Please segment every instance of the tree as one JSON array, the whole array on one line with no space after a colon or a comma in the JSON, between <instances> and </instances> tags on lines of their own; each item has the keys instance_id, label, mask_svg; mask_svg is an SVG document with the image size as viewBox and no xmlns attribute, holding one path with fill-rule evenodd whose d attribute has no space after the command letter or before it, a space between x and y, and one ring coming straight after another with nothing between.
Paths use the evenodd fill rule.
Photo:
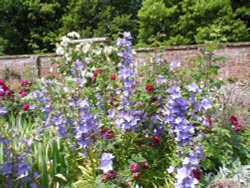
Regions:
<instances>
[{"instance_id":1,"label":"tree","mask_svg":"<svg viewBox=\"0 0 250 188\"><path fill-rule=\"evenodd\" d=\"M249 40L249 26L246 18L248 18L248 9L242 4L237 3L238 8L233 8L232 3L228 0L204 0L200 1L192 0L182 0L178 1L172 0L145 0L138 14L139 18L139 46L148 44L151 45L167 45L190 44L213 42L240 41ZM237 11L241 10L245 13L240 16Z\"/></svg>"},{"instance_id":2,"label":"tree","mask_svg":"<svg viewBox=\"0 0 250 188\"><path fill-rule=\"evenodd\" d=\"M121 1L113 0L94 1L86 0L71 0L67 6L67 14L64 15L62 19L63 26L60 29L60 33L63 34L67 33L73 30L80 33L84 38L93 37L116 37L121 32L126 30L136 34L138 26L136 18L137 18L137 12L141 5L141 1L135 0L119 0Z\"/></svg>"}]
</instances>

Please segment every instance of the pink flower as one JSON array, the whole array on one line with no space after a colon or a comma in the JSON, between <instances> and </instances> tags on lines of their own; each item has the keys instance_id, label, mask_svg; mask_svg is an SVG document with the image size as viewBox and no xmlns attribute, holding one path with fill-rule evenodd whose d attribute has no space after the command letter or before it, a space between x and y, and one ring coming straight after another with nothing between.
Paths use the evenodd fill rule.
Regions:
<instances>
[{"instance_id":1,"label":"pink flower","mask_svg":"<svg viewBox=\"0 0 250 188\"><path fill-rule=\"evenodd\" d=\"M136 162L135 162L130 166L130 170L134 173L139 172L141 168L139 164Z\"/></svg>"},{"instance_id":2,"label":"pink flower","mask_svg":"<svg viewBox=\"0 0 250 188\"><path fill-rule=\"evenodd\" d=\"M150 85L149 85L145 87L145 90L150 91L154 91L155 89L155 87Z\"/></svg>"},{"instance_id":3,"label":"pink flower","mask_svg":"<svg viewBox=\"0 0 250 188\"><path fill-rule=\"evenodd\" d=\"M26 92L26 89L24 88L22 88L18 90L18 93L21 94L24 92Z\"/></svg>"},{"instance_id":4,"label":"pink flower","mask_svg":"<svg viewBox=\"0 0 250 188\"><path fill-rule=\"evenodd\" d=\"M21 83L21 87L22 86L30 85L32 83L30 81L26 80L21 80L20 85Z\"/></svg>"},{"instance_id":5,"label":"pink flower","mask_svg":"<svg viewBox=\"0 0 250 188\"><path fill-rule=\"evenodd\" d=\"M23 97L27 96L27 92L26 91L21 93L21 97Z\"/></svg>"},{"instance_id":6,"label":"pink flower","mask_svg":"<svg viewBox=\"0 0 250 188\"><path fill-rule=\"evenodd\" d=\"M29 104L25 104L22 106L22 110L26 111L27 110L29 109Z\"/></svg>"},{"instance_id":7,"label":"pink flower","mask_svg":"<svg viewBox=\"0 0 250 188\"><path fill-rule=\"evenodd\" d=\"M116 80L117 76L115 75L111 75L110 78L112 80Z\"/></svg>"}]
</instances>

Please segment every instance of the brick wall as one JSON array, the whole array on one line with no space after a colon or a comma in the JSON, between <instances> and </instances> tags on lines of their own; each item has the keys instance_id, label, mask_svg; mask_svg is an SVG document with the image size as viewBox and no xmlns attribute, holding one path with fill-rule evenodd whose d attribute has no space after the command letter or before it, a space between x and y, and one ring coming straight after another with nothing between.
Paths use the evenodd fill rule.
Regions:
<instances>
[{"instance_id":1,"label":"brick wall","mask_svg":"<svg viewBox=\"0 0 250 188\"><path fill-rule=\"evenodd\" d=\"M51 63L51 59L56 58L61 58L53 54L46 54L44 55L27 55L5 56L0 56L0 78L5 80L13 85L17 84L21 78L27 77L32 79L38 77L58 76L58 66ZM242 43L230 43L225 45L214 53L214 57L223 56L227 58L226 61L219 64L221 68L219 77L224 78L222 79L226 80L231 77L235 77L241 80L245 80L245 81L250 79L250 42L246 42ZM170 62L174 60L179 60L184 66L188 66L190 60L197 56L199 50L203 50L204 46L194 45L188 45L186 46L167 47L157 54L164 57ZM145 64L149 60L156 56L156 48L148 48L146 49L136 49L137 52L134 58L138 68L141 64Z\"/></svg>"}]
</instances>

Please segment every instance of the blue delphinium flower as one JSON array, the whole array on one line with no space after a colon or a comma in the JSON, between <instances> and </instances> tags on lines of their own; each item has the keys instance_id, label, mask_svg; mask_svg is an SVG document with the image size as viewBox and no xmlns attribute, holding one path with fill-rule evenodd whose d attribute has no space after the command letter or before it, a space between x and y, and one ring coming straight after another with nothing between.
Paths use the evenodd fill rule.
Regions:
<instances>
[{"instance_id":1,"label":"blue delphinium flower","mask_svg":"<svg viewBox=\"0 0 250 188\"><path fill-rule=\"evenodd\" d=\"M88 99L83 99L85 100L79 101L79 121L76 126L75 128L75 132L77 141L79 147L83 149L87 149L87 147L91 146L93 142L90 137L93 133L95 131L98 129L97 115L94 115L91 111L91 106Z\"/></svg>"},{"instance_id":2,"label":"blue delphinium flower","mask_svg":"<svg viewBox=\"0 0 250 188\"><path fill-rule=\"evenodd\" d=\"M8 187L12 187L15 185L24 185L27 183L33 183L33 177L31 173L31 164L28 163L27 158L28 153L24 152L30 150L25 148L23 152L18 152L11 147L10 146L10 141L8 141L14 139L12 138L5 138L7 141L3 142L4 146L4 155L3 162L0 166L0 176L4 176L4 182L0 182L0 188L2 184L3 185ZM13 137L18 137L18 135L14 135ZM24 142L28 142L30 141L26 141Z\"/></svg>"},{"instance_id":3,"label":"blue delphinium flower","mask_svg":"<svg viewBox=\"0 0 250 188\"><path fill-rule=\"evenodd\" d=\"M113 165L112 167L113 163L113 160L111 160L115 157L110 153L103 153L100 160L101 162L100 166L99 167L100 170L103 170L104 173L106 173L111 170L113 170Z\"/></svg>"},{"instance_id":4,"label":"blue delphinium flower","mask_svg":"<svg viewBox=\"0 0 250 188\"><path fill-rule=\"evenodd\" d=\"M170 70L173 71L179 67L180 67L180 62L178 61L172 61L170 65Z\"/></svg>"},{"instance_id":5,"label":"blue delphinium flower","mask_svg":"<svg viewBox=\"0 0 250 188\"><path fill-rule=\"evenodd\" d=\"M199 161L203 158L202 147L198 144L203 135L201 131L198 132L196 126L193 121L190 117L191 110L192 108L196 115L202 109L200 106L204 107L208 109L211 104L207 100L203 100L201 103L196 99L196 95L200 92L200 88L194 83L190 84L187 88L190 93L190 99L184 99L181 92L180 84L176 84L170 83L170 87L165 91L169 94L165 104L161 108L161 112L159 118L161 122L167 125L170 125L170 132L174 137L174 139L180 144L177 148L178 154L180 157L184 157L182 165L177 168L176 173L176 182L175 187L180 188L184 188L195 187L199 181L194 177L193 172L199 168ZM194 103L200 107L196 109L193 109ZM185 147L189 147L189 152L186 151Z\"/></svg>"},{"instance_id":6,"label":"blue delphinium flower","mask_svg":"<svg viewBox=\"0 0 250 188\"><path fill-rule=\"evenodd\" d=\"M118 63L119 72L118 70L119 74L118 77L123 81L122 88L118 90L115 91L117 95L121 98L121 100L118 107L116 112L112 108L109 112L109 116L113 122L117 125L117 127L122 129L124 131L134 129L136 129L136 125L142 120L141 116L144 112L140 110L136 110L134 107L135 103L132 101L131 96L133 96L135 92L136 83L135 80L134 63L132 60L132 47L131 49L132 41L131 43L132 38L131 34L128 32L124 32L123 34L123 38L118 38L117 43L117 44L120 49L118 53L118 57L119 56L121 60L119 64Z\"/></svg>"},{"instance_id":7,"label":"blue delphinium flower","mask_svg":"<svg viewBox=\"0 0 250 188\"><path fill-rule=\"evenodd\" d=\"M7 107L2 106L1 108L0 106L0 116L3 116L7 114Z\"/></svg>"}]
</instances>

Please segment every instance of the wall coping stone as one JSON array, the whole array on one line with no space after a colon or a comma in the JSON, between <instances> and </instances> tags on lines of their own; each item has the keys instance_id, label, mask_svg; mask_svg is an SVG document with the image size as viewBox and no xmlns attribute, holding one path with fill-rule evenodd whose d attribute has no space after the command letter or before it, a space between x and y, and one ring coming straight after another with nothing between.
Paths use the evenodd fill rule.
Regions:
<instances>
[{"instance_id":1,"label":"wall coping stone","mask_svg":"<svg viewBox=\"0 0 250 188\"><path fill-rule=\"evenodd\" d=\"M142 48L135 48L135 51L138 52L157 52L158 49L162 49L159 51L164 51L183 50L193 50L203 48L209 46L216 46L226 48L224 47L233 48L237 47L237 48L241 47L245 47L249 46L250 48L250 41L248 42L243 42L227 43L209 44L205 44L189 45L171 46L168 47L164 46L160 47ZM34 56L43 57L61 57L61 55L57 55L56 53L47 53L45 54L32 54L14 55L6 55L0 56L0 60L3 59L21 59L30 58Z\"/></svg>"},{"instance_id":2,"label":"wall coping stone","mask_svg":"<svg viewBox=\"0 0 250 188\"><path fill-rule=\"evenodd\" d=\"M156 51L156 50L161 48L162 51L181 50L187 50L203 48L209 46L227 47L229 48L240 47L244 47L249 46L250 48L250 42L238 42L236 43L227 43L209 44L205 44L189 45L171 46L167 47L163 46L162 47L144 48L139 48L134 50L137 52L149 52Z\"/></svg>"}]
</instances>

